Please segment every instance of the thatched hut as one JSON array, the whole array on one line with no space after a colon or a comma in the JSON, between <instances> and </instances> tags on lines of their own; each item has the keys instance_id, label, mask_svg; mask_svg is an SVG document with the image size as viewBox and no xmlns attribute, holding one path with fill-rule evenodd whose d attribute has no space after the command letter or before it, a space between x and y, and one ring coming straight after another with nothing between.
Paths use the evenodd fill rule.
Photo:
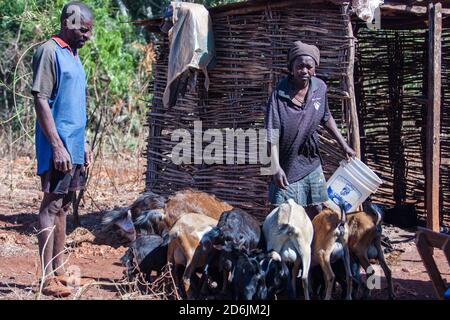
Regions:
<instances>
[{"instance_id":1,"label":"thatched hut","mask_svg":"<svg viewBox=\"0 0 450 320\"><path fill-rule=\"evenodd\" d=\"M439 21L443 20L442 41L442 52L450 48L450 32L447 26L448 5L443 5L443 18L422 4L409 1L409 6L389 0L381 8L381 30L370 30L349 11L349 7L340 1L312 0L280 1L254 0L209 9L213 24L217 64L209 71L210 85L207 93L199 80L195 91L178 100L174 107L167 109L161 104L167 78L168 38L161 33L156 44L157 56L151 90L154 94L148 115L150 134L148 139L146 189L163 194L190 187L209 192L260 217L267 215L267 176L260 175L259 166L246 164L191 164L175 165L171 160L171 151L176 142L170 141L173 130L182 128L193 134L194 121L201 120L203 129L245 129L262 127L267 97L280 78L287 74L286 63L287 51L293 41L298 40L316 44L320 48L322 57L317 73L327 83L329 90L329 105L337 122L362 158L385 182L374 199L387 205L415 204L421 213L429 212L429 224L436 229L436 215L440 212L441 223L449 223L450 174L446 168L450 160L450 119L445 111L450 107L450 57L442 55L442 87L439 82L440 70L428 68L429 63L438 52L429 53L429 43L439 43ZM333 172L343 157L328 135L323 131L321 141L326 176ZM159 18L145 22L151 30L158 32ZM429 16L437 20L436 31L429 32ZM435 136L440 124L440 145ZM425 172L425 163L430 163L429 173Z\"/></svg>"}]
</instances>

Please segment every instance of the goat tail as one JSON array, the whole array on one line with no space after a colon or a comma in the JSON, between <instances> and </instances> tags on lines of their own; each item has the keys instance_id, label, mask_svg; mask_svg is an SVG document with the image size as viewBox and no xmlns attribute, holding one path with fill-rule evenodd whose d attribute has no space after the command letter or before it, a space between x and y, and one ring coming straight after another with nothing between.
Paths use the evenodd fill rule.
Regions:
<instances>
[{"instance_id":1,"label":"goat tail","mask_svg":"<svg viewBox=\"0 0 450 320\"><path fill-rule=\"evenodd\" d=\"M371 204L372 207L374 212L376 213L377 219L376 224L377 226L380 225L383 219L383 212L382 208L378 207L380 206L376 204Z\"/></svg>"},{"instance_id":2,"label":"goat tail","mask_svg":"<svg viewBox=\"0 0 450 320\"><path fill-rule=\"evenodd\" d=\"M134 223L136 227L137 226L142 226L146 225L149 221L152 222L158 222L163 220L164 218L164 214L163 209L153 209L148 211L147 211L139 216Z\"/></svg>"},{"instance_id":3,"label":"goat tail","mask_svg":"<svg viewBox=\"0 0 450 320\"><path fill-rule=\"evenodd\" d=\"M345 205L343 201L339 201L339 206L341 213L341 224L344 224L346 221L346 210Z\"/></svg>"}]
</instances>

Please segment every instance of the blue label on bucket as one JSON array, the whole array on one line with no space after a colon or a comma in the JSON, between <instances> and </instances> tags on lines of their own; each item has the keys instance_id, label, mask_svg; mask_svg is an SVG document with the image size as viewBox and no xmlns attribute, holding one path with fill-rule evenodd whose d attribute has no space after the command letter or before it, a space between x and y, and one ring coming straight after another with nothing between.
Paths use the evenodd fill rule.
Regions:
<instances>
[{"instance_id":1,"label":"blue label on bucket","mask_svg":"<svg viewBox=\"0 0 450 320\"><path fill-rule=\"evenodd\" d=\"M354 185L342 176L338 176L333 182L327 189L328 195L331 201L332 201L339 206L339 203L343 203L347 212L352 208L353 204L357 203L362 196L361 192L353 186Z\"/></svg>"}]
</instances>

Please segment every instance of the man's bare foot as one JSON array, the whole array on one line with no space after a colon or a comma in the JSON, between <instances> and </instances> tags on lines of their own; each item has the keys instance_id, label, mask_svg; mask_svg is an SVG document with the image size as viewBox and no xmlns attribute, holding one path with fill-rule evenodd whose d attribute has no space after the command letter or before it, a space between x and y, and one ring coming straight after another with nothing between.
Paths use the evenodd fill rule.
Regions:
<instances>
[{"instance_id":1,"label":"man's bare foot","mask_svg":"<svg viewBox=\"0 0 450 320\"><path fill-rule=\"evenodd\" d=\"M42 290L42 293L45 295L57 297L67 297L71 295L71 290L65 286L55 277L52 277L46 280Z\"/></svg>"},{"instance_id":2,"label":"man's bare foot","mask_svg":"<svg viewBox=\"0 0 450 320\"><path fill-rule=\"evenodd\" d=\"M74 287L79 286L83 286L90 283L94 281L93 279L83 278L75 278L74 276L62 275L57 275L59 276L55 276L59 282L60 281L63 285L67 286L71 286Z\"/></svg>"}]
</instances>

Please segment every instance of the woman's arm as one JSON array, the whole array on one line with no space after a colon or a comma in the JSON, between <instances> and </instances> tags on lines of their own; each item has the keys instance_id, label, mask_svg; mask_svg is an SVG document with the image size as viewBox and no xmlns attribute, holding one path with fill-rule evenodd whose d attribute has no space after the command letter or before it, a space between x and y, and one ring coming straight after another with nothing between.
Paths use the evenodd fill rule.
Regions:
<instances>
[{"instance_id":1,"label":"woman's arm","mask_svg":"<svg viewBox=\"0 0 450 320\"><path fill-rule=\"evenodd\" d=\"M284 189L286 189L289 184L286 175L284 171L281 167L279 163L279 155L278 146L279 145L275 144L268 143L271 151L271 160L272 162L271 167L275 167L275 172L273 176L273 179L277 187Z\"/></svg>"},{"instance_id":2,"label":"woman's arm","mask_svg":"<svg viewBox=\"0 0 450 320\"><path fill-rule=\"evenodd\" d=\"M265 116L265 128L267 131L268 137L267 135L268 147L271 152L271 167L274 170L273 179L274 182L278 188L286 189L289 184L285 173L283 169L281 168L279 158L279 131L281 126L280 119L277 108L276 91L273 91L271 95L268 100Z\"/></svg>"},{"instance_id":3,"label":"woman's arm","mask_svg":"<svg viewBox=\"0 0 450 320\"><path fill-rule=\"evenodd\" d=\"M329 118L324 124L325 129L334 137L346 154L346 155L350 157L354 157L356 156L356 152L349 146L337 127L336 123L332 115L330 114Z\"/></svg>"}]
</instances>

